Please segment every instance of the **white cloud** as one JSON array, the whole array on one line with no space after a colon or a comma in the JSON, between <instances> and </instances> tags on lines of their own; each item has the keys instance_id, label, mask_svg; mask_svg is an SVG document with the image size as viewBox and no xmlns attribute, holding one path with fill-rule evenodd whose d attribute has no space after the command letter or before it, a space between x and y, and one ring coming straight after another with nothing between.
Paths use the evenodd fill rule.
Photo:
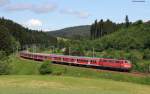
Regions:
<instances>
[{"instance_id":1,"label":"white cloud","mask_svg":"<svg viewBox=\"0 0 150 94\"><path fill-rule=\"evenodd\" d=\"M83 18L87 18L91 15L87 12L83 11L77 11L70 9L63 9L65 10L61 10L60 13L71 15L78 16L76 17Z\"/></svg>"},{"instance_id":2,"label":"white cloud","mask_svg":"<svg viewBox=\"0 0 150 94\"><path fill-rule=\"evenodd\" d=\"M15 11L27 11L25 10L30 11L36 13L46 13L54 11L57 7L55 4L47 3L49 4L42 4L38 5L26 3L21 3L23 4L15 4L7 6L6 9L8 11L14 12Z\"/></svg>"},{"instance_id":3,"label":"white cloud","mask_svg":"<svg viewBox=\"0 0 150 94\"><path fill-rule=\"evenodd\" d=\"M0 6L3 6L9 3L9 0L0 0Z\"/></svg>"},{"instance_id":4,"label":"white cloud","mask_svg":"<svg viewBox=\"0 0 150 94\"><path fill-rule=\"evenodd\" d=\"M24 24L28 27L39 27L43 25L42 21L41 21L37 19L31 19L29 20Z\"/></svg>"}]
</instances>

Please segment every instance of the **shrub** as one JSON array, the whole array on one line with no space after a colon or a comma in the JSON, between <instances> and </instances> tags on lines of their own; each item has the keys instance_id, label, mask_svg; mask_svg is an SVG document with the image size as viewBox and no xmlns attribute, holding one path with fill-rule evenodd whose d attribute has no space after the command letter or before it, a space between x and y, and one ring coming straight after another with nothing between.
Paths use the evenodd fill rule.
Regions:
<instances>
[{"instance_id":1,"label":"shrub","mask_svg":"<svg viewBox=\"0 0 150 94\"><path fill-rule=\"evenodd\" d=\"M5 53L6 52L0 51L0 75L5 75L9 74L10 68L9 63L8 59L9 60Z\"/></svg>"},{"instance_id":2,"label":"shrub","mask_svg":"<svg viewBox=\"0 0 150 94\"><path fill-rule=\"evenodd\" d=\"M0 75L5 75L9 74L10 68L9 63L5 61L0 61Z\"/></svg>"},{"instance_id":3,"label":"shrub","mask_svg":"<svg viewBox=\"0 0 150 94\"><path fill-rule=\"evenodd\" d=\"M44 75L49 74L53 73L52 72L51 66L52 66L50 61L46 61L40 66L39 70L40 74Z\"/></svg>"}]
</instances>

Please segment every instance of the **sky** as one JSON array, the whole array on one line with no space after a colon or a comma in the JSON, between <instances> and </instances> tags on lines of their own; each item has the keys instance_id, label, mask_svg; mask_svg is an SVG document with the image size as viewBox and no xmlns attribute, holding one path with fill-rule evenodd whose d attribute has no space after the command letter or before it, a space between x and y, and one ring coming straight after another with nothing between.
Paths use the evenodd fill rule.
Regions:
<instances>
[{"instance_id":1,"label":"sky","mask_svg":"<svg viewBox=\"0 0 150 94\"><path fill-rule=\"evenodd\" d=\"M31 29L38 30L42 30L47 31L56 30L68 27L83 25L88 25L92 24L97 18L97 20L104 19L104 20L109 19L117 23L124 22L126 14L127 16L128 14L130 22L131 21L135 21L141 19L145 21L146 21L150 20L150 0L143 0L146 2L131 2L134 0L0 0L0 17L4 17L8 19L10 19L22 25ZM135 0L138 1L140 0Z\"/></svg>"}]
</instances>

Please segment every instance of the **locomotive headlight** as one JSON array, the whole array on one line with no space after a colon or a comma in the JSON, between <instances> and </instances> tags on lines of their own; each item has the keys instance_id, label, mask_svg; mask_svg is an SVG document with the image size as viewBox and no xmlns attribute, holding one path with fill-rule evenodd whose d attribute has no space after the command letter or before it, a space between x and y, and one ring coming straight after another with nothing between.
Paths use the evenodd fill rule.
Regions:
<instances>
[{"instance_id":1,"label":"locomotive headlight","mask_svg":"<svg viewBox=\"0 0 150 94\"><path fill-rule=\"evenodd\" d=\"M130 68L130 65L124 65L125 68Z\"/></svg>"}]
</instances>

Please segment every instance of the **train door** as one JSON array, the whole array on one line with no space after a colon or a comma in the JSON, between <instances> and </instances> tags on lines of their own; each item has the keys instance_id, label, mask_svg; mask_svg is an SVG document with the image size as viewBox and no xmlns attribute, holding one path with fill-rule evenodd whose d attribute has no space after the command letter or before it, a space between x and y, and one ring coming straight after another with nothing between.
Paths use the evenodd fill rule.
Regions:
<instances>
[{"instance_id":1,"label":"train door","mask_svg":"<svg viewBox=\"0 0 150 94\"><path fill-rule=\"evenodd\" d=\"M94 59L91 59L90 61L90 65L97 66L98 64L98 60Z\"/></svg>"},{"instance_id":2,"label":"train door","mask_svg":"<svg viewBox=\"0 0 150 94\"><path fill-rule=\"evenodd\" d=\"M98 65L101 66L103 66L103 60L101 59L98 60Z\"/></svg>"}]
</instances>

